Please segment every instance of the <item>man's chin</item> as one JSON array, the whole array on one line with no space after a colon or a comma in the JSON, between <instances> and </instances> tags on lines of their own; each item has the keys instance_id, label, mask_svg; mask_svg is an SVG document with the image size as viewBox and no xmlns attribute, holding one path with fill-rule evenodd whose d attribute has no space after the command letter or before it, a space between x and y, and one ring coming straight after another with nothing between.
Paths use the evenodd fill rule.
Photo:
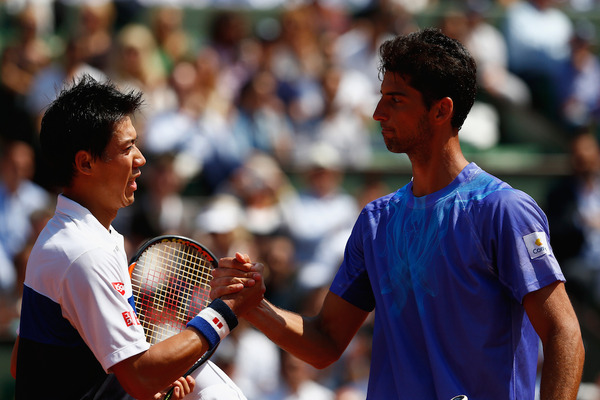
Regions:
<instances>
[{"instance_id":1,"label":"man's chin","mask_svg":"<svg viewBox=\"0 0 600 400\"><path fill-rule=\"evenodd\" d=\"M132 194L128 196L125 196L123 203L123 207L125 207L129 206L133 204L135 200L135 196Z\"/></svg>"}]
</instances>

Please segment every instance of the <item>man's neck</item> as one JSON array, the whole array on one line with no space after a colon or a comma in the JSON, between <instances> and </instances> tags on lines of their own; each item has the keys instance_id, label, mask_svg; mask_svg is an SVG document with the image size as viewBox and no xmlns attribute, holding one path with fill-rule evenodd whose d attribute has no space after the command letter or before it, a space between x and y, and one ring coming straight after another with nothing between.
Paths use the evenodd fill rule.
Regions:
<instances>
[{"instance_id":1,"label":"man's neck","mask_svg":"<svg viewBox=\"0 0 600 400\"><path fill-rule=\"evenodd\" d=\"M116 212L110 212L105 208L93 201L88 196L70 188L65 188L62 194L66 197L76 202L87 209L107 230L109 230L112 222L116 216Z\"/></svg>"},{"instance_id":2,"label":"man's neck","mask_svg":"<svg viewBox=\"0 0 600 400\"><path fill-rule=\"evenodd\" d=\"M424 196L433 193L442 189L452 182L469 163L464 156L459 146L455 144L443 147L440 152L433 152L421 157L409 156L412 165L413 183L413 194L417 197Z\"/></svg>"}]
</instances>

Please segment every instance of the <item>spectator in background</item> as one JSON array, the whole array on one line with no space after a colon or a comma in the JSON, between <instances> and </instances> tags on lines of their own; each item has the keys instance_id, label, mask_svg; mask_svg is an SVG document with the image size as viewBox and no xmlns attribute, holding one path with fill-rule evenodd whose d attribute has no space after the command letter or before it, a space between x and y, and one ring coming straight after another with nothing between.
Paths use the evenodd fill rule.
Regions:
<instances>
[{"instance_id":1,"label":"spectator in background","mask_svg":"<svg viewBox=\"0 0 600 400\"><path fill-rule=\"evenodd\" d=\"M480 89L477 103L484 101L493 106L497 112L497 122L499 130L498 144L510 144L514 143L532 145L540 149L562 150L566 144L564 134L558 126L532 108L532 95L530 87L522 78L509 69L509 59L508 46L505 38L500 30L486 18L486 13L489 9L479 2L467 2L467 8L464 14L466 25L466 32L462 40L477 62L478 72L477 78ZM471 142L482 143L481 135L475 130L471 131ZM468 126L472 112L466 121ZM480 113L485 122L485 114ZM487 146L475 146L481 149ZM478 109L475 104L473 112Z\"/></svg>"},{"instance_id":2,"label":"spectator in background","mask_svg":"<svg viewBox=\"0 0 600 400\"><path fill-rule=\"evenodd\" d=\"M251 254L256 255L256 250L252 244L252 237L245 229L243 225L243 210L239 200L235 197L227 194L220 194L222 195L211 196L207 203L202 206L195 220L195 231L194 236L200 242L205 244L215 255L217 259L224 257L233 252L239 251L245 254Z\"/></svg>"},{"instance_id":3,"label":"spectator in background","mask_svg":"<svg viewBox=\"0 0 600 400\"><path fill-rule=\"evenodd\" d=\"M484 16L485 6L480 3L474 2L460 7L451 6L442 17L438 24L444 33L462 42L477 62L477 82L480 90L470 113L462 129L460 138L462 143L478 150L494 148L498 144L525 144L542 150L561 151L567 143L565 133L560 125L549 118L555 118L557 109L548 114L548 110L539 109L540 104L534 104L533 90L526 78L530 75L535 78L534 82L540 83L543 90L547 90L541 80L545 73L539 72L540 66L532 62L531 69L537 70L522 76L509 68L509 44L500 30L486 20ZM533 46L528 36L520 46ZM509 24L524 23L511 21L519 18L513 16ZM546 102L546 95L537 93ZM553 107L557 107L557 100L552 100ZM529 50L521 49L523 57ZM519 30L518 35L526 35ZM553 78L560 79L557 73ZM528 2L523 8L531 6Z\"/></svg>"},{"instance_id":4,"label":"spectator in background","mask_svg":"<svg viewBox=\"0 0 600 400\"><path fill-rule=\"evenodd\" d=\"M293 241L286 235L275 235L258 242L259 256L268 272L265 281L267 288L265 297L274 304L287 309L294 310L299 309L300 301L304 292L297 286L297 268L295 260L295 249Z\"/></svg>"},{"instance_id":5,"label":"spectator in background","mask_svg":"<svg viewBox=\"0 0 600 400\"><path fill-rule=\"evenodd\" d=\"M33 79L40 69L47 65L52 60L52 54L51 49L42 36L40 30L39 21L36 15L35 5L31 4L27 4L19 14L16 19L17 28L15 38L9 40L4 47L2 56L3 60L0 75L0 80L14 92L22 96L26 95Z\"/></svg>"},{"instance_id":6,"label":"spectator in background","mask_svg":"<svg viewBox=\"0 0 600 400\"><path fill-rule=\"evenodd\" d=\"M281 25L281 33L270 50L270 58L271 64L266 67L272 71L279 83L278 94L286 106L286 111L295 127L316 116L322 108L323 101L321 97L319 82L323 69L325 60L321 48L319 40L319 33L316 29L315 20L310 7L294 7L284 11L280 17Z\"/></svg>"},{"instance_id":7,"label":"spectator in background","mask_svg":"<svg viewBox=\"0 0 600 400\"><path fill-rule=\"evenodd\" d=\"M108 75L120 88L141 90L144 94L144 115L149 118L162 111L174 108L177 103L177 97L168 83L168 75L162 63L155 39L149 28L140 24L131 23L120 29L116 37L116 46ZM138 118L135 122L135 126L140 132L144 131L144 119Z\"/></svg>"},{"instance_id":8,"label":"spectator in background","mask_svg":"<svg viewBox=\"0 0 600 400\"><path fill-rule=\"evenodd\" d=\"M0 140L21 140L31 144L37 144L37 131L25 103L25 96L19 92L15 91L14 82L5 82L6 75L4 75L7 71L15 67L9 57L5 57L3 53L0 57L0 74L2 74L0 81L0 121L2 121L2 128L0 131Z\"/></svg>"},{"instance_id":9,"label":"spectator in background","mask_svg":"<svg viewBox=\"0 0 600 400\"><path fill-rule=\"evenodd\" d=\"M268 71L260 71L241 87L236 106L232 111L229 122L236 142L240 147L245 159L254 152L262 152L272 156L283 165L290 165L290 153L293 146L293 134L291 124L286 114L283 103L277 96L277 82L273 74Z\"/></svg>"},{"instance_id":10,"label":"spectator in background","mask_svg":"<svg viewBox=\"0 0 600 400\"><path fill-rule=\"evenodd\" d=\"M336 66L328 66L323 70L320 78L318 91L320 106L311 117L297 124L294 138L293 155L294 164L302 167L313 148L320 146L329 147L343 157L335 156L340 168L360 169L371 162L370 128L372 120L365 115L363 110L373 108L376 103L376 94L364 76L355 71L346 71ZM344 140L339 140L339 134L343 132Z\"/></svg>"},{"instance_id":11,"label":"spectator in background","mask_svg":"<svg viewBox=\"0 0 600 400\"><path fill-rule=\"evenodd\" d=\"M364 400L367 396L368 379L370 368L372 346L373 334L373 323L371 318L359 329L356 336L350 343L348 348L341 357L341 364L338 373L340 379L336 384L336 400Z\"/></svg>"},{"instance_id":12,"label":"spectator in background","mask_svg":"<svg viewBox=\"0 0 600 400\"><path fill-rule=\"evenodd\" d=\"M116 14L117 11L114 2L109 0L99 0L97 1L86 1L81 3L78 7L79 14L77 19L75 30L71 36L77 39L80 44L80 54L81 60L90 66L106 73L109 69L111 64L111 54L114 44L114 34Z\"/></svg>"},{"instance_id":13,"label":"spectator in background","mask_svg":"<svg viewBox=\"0 0 600 400\"><path fill-rule=\"evenodd\" d=\"M273 394L266 396L266 400L334 400L334 392L330 389L317 382L317 370L313 367L289 353L282 350L280 351L281 369L281 373L278 387Z\"/></svg>"},{"instance_id":14,"label":"spectator in background","mask_svg":"<svg viewBox=\"0 0 600 400\"><path fill-rule=\"evenodd\" d=\"M575 26L574 34L570 42L570 58L564 63L561 74L562 78L559 92L560 114L567 128L574 129L588 126L598 120L600 113L600 61L595 53L597 42L595 25L588 21L584 20L578 22Z\"/></svg>"},{"instance_id":15,"label":"spectator in background","mask_svg":"<svg viewBox=\"0 0 600 400\"><path fill-rule=\"evenodd\" d=\"M219 84L222 85L222 93L228 95L228 100L233 103L243 84L249 80L255 72L259 63L260 55L259 46L250 33L250 21L247 15L235 10L221 10L212 18L207 41L205 47L214 51L217 56L220 68Z\"/></svg>"},{"instance_id":16,"label":"spectator in background","mask_svg":"<svg viewBox=\"0 0 600 400\"><path fill-rule=\"evenodd\" d=\"M529 106L531 101L531 93L525 82L515 74L508 70L508 51L506 41L501 31L486 18L486 13L482 6L470 3L464 13L466 28L465 34L461 39L476 61L478 68L478 84L488 95L499 98L519 106Z\"/></svg>"},{"instance_id":17,"label":"spectator in background","mask_svg":"<svg viewBox=\"0 0 600 400\"><path fill-rule=\"evenodd\" d=\"M193 40L185 30L183 25L184 9L176 6L160 6L152 10L151 21L152 31L154 35L165 70L170 74L175 65L182 60L187 59L192 55L193 47Z\"/></svg>"},{"instance_id":18,"label":"spectator in background","mask_svg":"<svg viewBox=\"0 0 600 400\"><path fill-rule=\"evenodd\" d=\"M334 46L334 51L336 63L346 70L354 70L363 74L371 83L375 92L379 92L380 84L379 76L372 72L377 70L378 62L378 50L381 43L397 34L407 33L418 28L413 15L394 1L381 1L361 10L354 15L349 29L337 37Z\"/></svg>"},{"instance_id":19,"label":"spectator in background","mask_svg":"<svg viewBox=\"0 0 600 400\"><path fill-rule=\"evenodd\" d=\"M284 213L286 228L294 242L296 250L296 262L298 269L298 284L306 290L321 286L331 280L343 256L344 246L352 228L352 222L359 213L356 199L344 190L342 185L344 175L340 153L328 146L320 144L307 152L305 163L302 167L303 182L297 196L293 196L283 199Z\"/></svg>"},{"instance_id":20,"label":"spectator in background","mask_svg":"<svg viewBox=\"0 0 600 400\"><path fill-rule=\"evenodd\" d=\"M547 197L547 214L553 240L553 248L557 258L563 267L564 273L567 280L566 286L569 291L577 300L594 304L600 307L600 147L597 139L590 130L582 130L572 139L570 151L572 174L566 177L550 190Z\"/></svg>"},{"instance_id":21,"label":"spectator in background","mask_svg":"<svg viewBox=\"0 0 600 400\"><path fill-rule=\"evenodd\" d=\"M35 167L35 158L33 149L29 144L19 141L9 141L1 144L0 157L0 255L4 255L4 262L0 270L0 291L10 292L15 290L17 274L14 264L15 257L22 251L33 233L32 217L35 212L46 209L51 205L50 197L47 191L32 181Z\"/></svg>"},{"instance_id":22,"label":"spectator in background","mask_svg":"<svg viewBox=\"0 0 600 400\"><path fill-rule=\"evenodd\" d=\"M361 209L370 202L390 192L390 188L385 179L385 175L380 172L367 172L362 173L362 182L354 192L354 196L356 197L358 203L359 209Z\"/></svg>"},{"instance_id":23,"label":"spectator in background","mask_svg":"<svg viewBox=\"0 0 600 400\"><path fill-rule=\"evenodd\" d=\"M47 107L55 98L63 87L87 74L99 81L105 81L107 78L106 74L100 70L86 63L87 44L78 37L73 37L68 40L64 53L59 57L57 61L40 70L35 76L26 97L27 106L30 114L35 121L35 126L39 127L43 114Z\"/></svg>"},{"instance_id":24,"label":"spectator in background","mask_svg":"<svg viewBox=\"0 0 600 400\"><path fill-rule=\"evenodd\" d=\"M197 75L196 84L198 90L205 98L206 109L215 114L224 118L228 116L233 106L233 95L227 86L226 77L221 74L221 70L223 66L216 50L210 47L205 47L200 50L197 55L195 61Z\"/></svg>"},{"instance_id":25,"label":"spectator in background","mask_svg":"<svg viewBox=\"0 0 600 400\"><path fill-rule=\"evenodd\" d=\"M518 0L506 8L503 30L506 40L508 51L509 69L525 81L531 90L533 106L544 115L548 117L554 117L558 109L558 99L555 88L559 86L562 78L560 74L561 67L569 56L569 42L573 34L573 24L567 15L557 7L557 0Z\"/></svg>"},{"instance_id":26,"label":"spectator in background","mask_svg":"<svg viewBox=\"0 0 600 400\"><path fill-rule=\"evenodd\" d=\"M598 314L600 307L600 147L597 138L590 129L581 129L572 139L570 149L571 173L557 182L549 191L546 200L546 210L552 237L552 244L557 260L561 263L566 280L566 289L572 301L582 326L583 339L586 344L586 356L584 368L583 382L597 382L600 375L600 365L598 356L600 347L597 334L597 327L600 320ZM584 397L583 387L580 393L581 399L591 399L597 397Z\"/></svg>"},{"instance_id":27,"label":"spectator in background","mask_svg":"<svg viewBox=\"0 0 600 400\"><path fill-rule=\"evenodd\" d=\"M239 199L243 208L243 222L246 229L254 235L260 237L267 237L279 234L285 230L283 202L286 198L295 194L295 190L285 173L274 158L264 153L254 153L248 157L240 167L234 171L227 183L227 185L221 188L222 192L228 193Z\"/></svg>"},{"instance_id":28,"label":"spectator in background","mask_svg":"<svg viewBox=\"0 0 600 400\"><path fill-rule=\"evenodd\" d=\"M198 72L194 63L183 60L174 67L170 79L171 87L177 97L177 105L148 117L142 148L150 155L158 155L170 152L176 156L175 167L185 184L197 180L201 181L203 194L211 194L226 181L232 172L241 165L243 159L239 144L235 140L223 115L209 108L207 95L198 84Z\"/></svg>"},{"instance_id":29,"label":"spectator in background","mask_svg":"<svg viewBox=\"0 0 600 400\"><path fill-rule=\"evenodd\" d=\"M498 110L494 104L477 97L461 130L460 140L462 144L479 150L483 150L495 147L499 143L500 137L500 118ZM438 25L443 33L461 42L467 47L467 40L470 35L470 27L468 18L465 11L461 9L446 11L438 22ZM478 75L478 85L482 86L481 75ZM477 61L476 54L473 54L474 59ZM478 72L481 71L478 63Z\"/></svg>"}]
</instances>

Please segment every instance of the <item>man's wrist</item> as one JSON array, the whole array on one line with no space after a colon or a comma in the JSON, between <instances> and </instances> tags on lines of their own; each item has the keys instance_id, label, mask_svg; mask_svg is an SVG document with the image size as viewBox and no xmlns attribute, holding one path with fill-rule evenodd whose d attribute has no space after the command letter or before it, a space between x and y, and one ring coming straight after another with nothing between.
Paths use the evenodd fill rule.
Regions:
<instances>
[{"instance_id":1,"label":"man's wrist","mask_svg":"<svg viewBox=\"0 0 600 400\"><path fill-rule=\"evenodd\" d=\"M197 329L206 339L209 345L209 351L218 345L220 341L226 337L230 332L233 329L237 326L238 322L236 315L227 304L220 299L215 299L209 306L202 310L198 315L188 322L187 326Z\"/></svg>"}]
</instances>

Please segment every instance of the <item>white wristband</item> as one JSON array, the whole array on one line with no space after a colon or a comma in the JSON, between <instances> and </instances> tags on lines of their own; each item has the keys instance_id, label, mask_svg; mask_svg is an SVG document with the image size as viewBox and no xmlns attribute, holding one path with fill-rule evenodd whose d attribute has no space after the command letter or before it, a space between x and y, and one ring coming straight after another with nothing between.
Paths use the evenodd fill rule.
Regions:
<instances>
[{"instance_id":1,"label":"white wristband","mask_svg":"<svg viewBox=\"0 0 600 400\"><path fill-rule=\"evenodd\" d=\"M206 306L197 316L208 322L212 328L216 331L221 340L227 336L230 332L229 326L226 321L221 314L212 308Z\"/></svg>"}]
</instances>

